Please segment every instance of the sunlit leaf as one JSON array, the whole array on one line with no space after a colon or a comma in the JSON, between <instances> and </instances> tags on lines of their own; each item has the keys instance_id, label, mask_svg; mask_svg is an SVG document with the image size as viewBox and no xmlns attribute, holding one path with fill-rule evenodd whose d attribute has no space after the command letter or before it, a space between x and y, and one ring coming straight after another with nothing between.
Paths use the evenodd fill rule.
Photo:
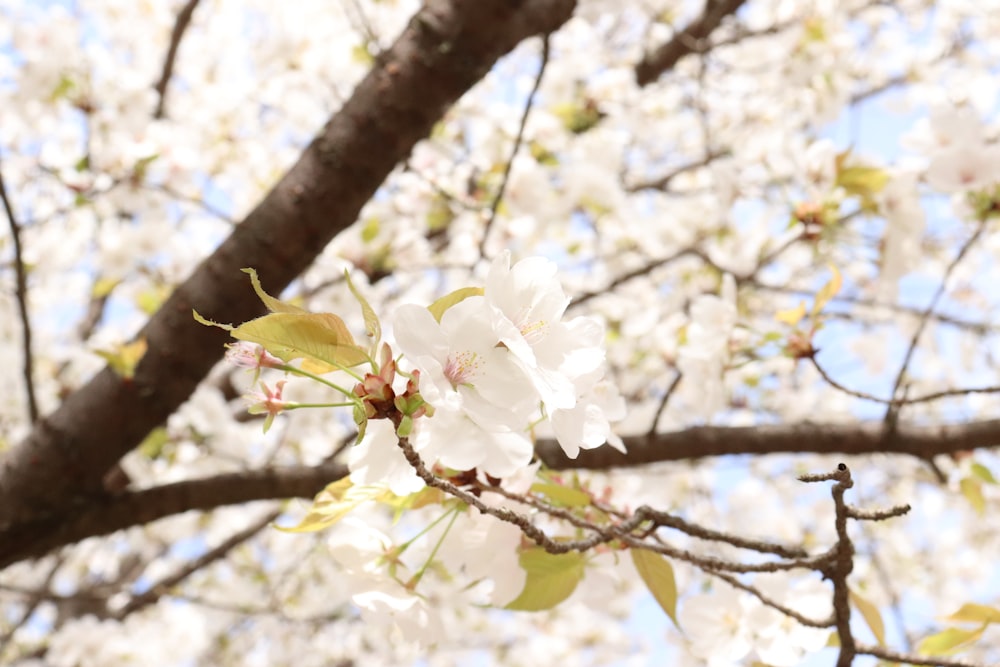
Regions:
<instances>
[{"instance_id":1,"label":"sunlit leaf","mask_svg":"<svg viewBox=\"0 0 1000 667\"><path fill-rule=\"evenodd\" d=\"M630 549L630 555L638 573L657 602L673 622L676 627L680 628L676 615L677 593L676 583L673 568L669 561L661 555L651 551L639 549Z\"/></svg>"},{"instance_id":2,"label":"sunlit leaf","mask_svg":"<svg viewBox=\"0 0 1000 667\"><path fill-rule=\"evenodd\" d=\"M860 198L862 209L869 210L875 210L875 198L885 187L889 181L889 175L887 171L877 167L853 165L839 170L836 177L836 185L842 188L848 194Z\"/></svg>"},{"instance_id":3,"label":"sunlit leaf","mask_svg":"<svg viewBox=\"0 0 1000 667\"><path fill-rule=\"evenodd\" d=\"M879 611L876 606L852 589L850 592L850 600L859 611L878 642L880 645L885 646L885 631L884 624Z\"/></svg>"},{"instance_id":4,"label":"sunlit leaf","mask_svg":"<svg viewBox=\"0 0 1000 667\"><path fill-rule=\"evenodd\" d=\"M235 327L230 324L224 324L213 321L203 317L196 310L192 310L193 317L197 322L206 326L214 327L229 331L233 331Z\"/></svg>"},{"instance_id":5,"label":"sunlit leaf","mask_svg":"<svg viewBox=\"0 0 1000 667\"><path fill-rule=\"evenodd\" d=\"M976 477L968 476L959 481L959 488L961 492L977 514L984 515L986 508L986 502L982 492L982 481Z\"/></svg>"},{"instance_id":6,"label":"sunlit leaf","mask_svg":"<svg viewBox=\"0 0 1000 667\"><path fill-rule=\"evenodd\" d=\"M796 326L804 317L806 313L806 307L804 302L801 302L795 309L781 310L775 314L775 319L780 322L787 324L791 326Z\"/></svg>"},{"instance_id":7,"label":"sunlit leaf","mask_svg":"<svg viewBox=\"0 0 1000 667\"><path fill-rule=\"evenodd\" d=\"M326 372L335 368L356 366L368 360L365 350L355 343L353 337L342 320L335 315L327 313L281 312L267 315L245 323L233 329L231 333L234 338L263 345L270 353L287 362L301 357L325 365Z\"/></svg>"},{"instance_id":8,"label":"sunlit leaf","mask_svg":"<svg viewBox=\"0 0 1000 667\"><path fill-rule=\"evenodd\" d=\"M111 370L121 377L127 379L134 377L136 368L147 350L147 343L145 338L140 338L132 342L118 345L111 349L103 349L95 350L96 354L107 361Z\"/></svg>"},{"instance_id":9,"label":"sunlit leaf","mask_svg":"<svg viewBox=\"0 0 1000 667\"><path fill-rule=\"evenodd\" d=\"M338 522L354 509L365 502L387 500L394 497L387 488L379 486L356 486L352 484L349 477L345 477L330 484L316 496L312 505L304 518L297 525L289 527L275 526L280 530L293 533L312 532L324 529Z\"/></svg>"},{"instance_id":10,"label":"sunlit leaf","mask_svg":"<svg viewBox=\"0 0 1000 667\"><path fill-rule=\"evenodd\" d=\"M123 282L121 278L116 278L102 277L97 280L92 287L91 292L91 296L96 299L103 298L109 296L116 287Z\"/></svg>"},{"instance_id":11,"label":"sunlit leaf","mask_svg":"<svg viewBox=\"0 0 1000 667\"><path fill-rule=\"evenodd\" d=\"M532 485L531 490L532 492L543 496L555 505L566 507L577 507L588 506L591 502L591 496L587 493L580 490L554 483L544 483L540 482Z\"/></svg>"},{"instance_id":12,"label":"sunlit leaf","mask_svg":"<svg viewBox=\"0 0 1000 667\"><path fill-rule=\"evenodd\" d=\"M1000 609L990 606L973 603L966 603L957 611L946 618L946 620L954 622L995 623L1000 623Z\"/></svg>"},{"instance_id":13,"label":"sunlit leaf","mask_svg":"<svg viewBox=\"0 0 1000 667\"><path fill-rule=\"evenodd\" d=\"M427 308L439 323L441 318L446 310L469 297L476 296L482 296L484 292L483 288L471 287L465 287L454 291L438 299Z\"/></svg>"},{"instance_id":14,"label":"sunlit leaf","mask_svg":"<svg viewBox=\"0 0 1000 667\"><path fill-rule=\"evenodd\" d=\"M927 637L920 641L917 646L917 650L920 654L941 656L953 654L961 650L965 646L978 640L982 635L986 627L986 624L976 630L967 630L956 628L949 628L943 631Z\"/></svg>"},{"instance_id":15,"label":"sunlit leaf","mask_svg":"<svg viewBox=\"0 0 1000 667\"><path fill-rule=\"evenodd\" d=\"M256 271L251 268L243 268L242 271L250 276L253 289L270 312L277 313L302 313L306 312L304 309L282 301L269 295L263 290Z\"/></svg>"},{"instance_id":16,"label":"sunlit leaf","mask_svg":"<svg viewBox=\"0 0 1000 667\"><path fill-rule=\"evenodd\" d=\"M840 273L836 267L831 264L829 267L833 275L831 278L817 293L813 307L812 312L813 317L820 313L825 306L832 298L838 294L842 286L842 278Z\"/></svg>"},{"instance_id":17,"label":"sunlit leaf","mask_svg":"<svg viewBox=\"0 0 1000 667\"><path fill-rule=\"evenodd\" d=\"M584 556L577 552L562 554L551 554L539 547L524 550L520 555L519 561L527 576L524 589L518 597L507 605L507 609L526 611L538 611L552 608L569 597L583 578L585 561Z\"/></svg>"},{"instance_id":18,"label":"sunlit leaf","mask_svg":"<svg viewBox=\"0 0 1000 667\"><path fill-rule=\"evenodd\" d=\"M989 468L979 463L973 463L971 466L971 471L976 477L989 484L995 485L999 484Z\"/></svg>"},{"instance_id":19,"label":"sunlit leaf","mask_svg":"<svg viewBox=\"0 0 1000 667\"><path fill-rule=\"evenodd\" d=\"M150 459L156 459L161 456L165 447L170 441L170 437L166 428L161 426L152 430L144 439L136 449L139 453Z\"/></svg>"},{"instance_id":20,"label":"sunlit leaf","mask_svg":"<svg viewBox=\"0 0 1000 667\"><path fill-rule=\"evenodd\" d=\"M367 335L372 341L370 349L370 354L374 356L381 338L381 327L379 319L370 304L355 286L347 270L345 268L345 278L349 288L361 307Z\"/></svg>"}]
</instances>

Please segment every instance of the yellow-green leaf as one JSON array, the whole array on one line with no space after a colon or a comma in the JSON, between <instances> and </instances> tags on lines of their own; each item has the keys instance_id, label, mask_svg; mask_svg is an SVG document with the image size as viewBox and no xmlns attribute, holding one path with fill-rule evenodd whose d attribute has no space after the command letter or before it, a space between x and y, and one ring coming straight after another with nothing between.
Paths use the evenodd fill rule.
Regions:
<instances>
[{"instance_id":1,"label":"yellow-green leaf","mask_svg":"<svg viewBox=\"0 0 1000 667\"><path fill-rule=\"evenodd\" d=\"M373 216L365 220L360 232L361 240L365 243L369 243L375 239L378 235L380 230L380 223L378 218Z\"/></svg>"},{"instance_id":2,"label":"yellow-green leaf","mask_svg":"<svg viewBox=\"0 0 1000 667\"><path fill-rule=\"evenodd\" d=\"M167 285L153 285L148 288L140 292L135 298L135 303L137 307L145 313L151 315L157 311L171 294L173 288Z\"/></svg>"},{"instance_id":3,"label":"yellow-green leaf","mask_svg":"<svg viewBox=\"0 0 1000 667\"><path fill-rule=\"evenodd\" d=\"M883 190L889 181L889 174L883 169L875 167L855 165L839 169L836 178L836 185L842 188L850 195L858 197L861 201L862 207L867 210L873 210L875 202L874 197Z\"/></svg>"},{"instance_id":4,"label":"yellow-green leaf","mask_svg":"<svg viewBox=\"0 0 1000 667\"><path fill-rule=\"evenodd\" d=\"M366 329L367 336L372 339L372 344L370 348L370 355L374 357L381 338L381 328L379 319L369 303L356 287L351 279L347 270L345 268L345 278L349 288L361 307Z\"/></svg>"},{"instance_id":5,"label":"yellow-green leaf","mask_svg":"<svg viewBox=\"0 0 1000 667\"><path fill-rule=\"evenodd\" d=\"M819 290L816 296L812 311L812 316L815 317L832 298L838 294L842 286L842 278L840 273L832 263L829 267L833 275L829 281Z\"/></svg>"},{"instance_id":6,"label":"yellow-green leaf","mask_svg":"<svg viewBox=\"0 0 1000 667\"><path fill-rule=\"evenodd\" d=\"M982 492L982 481L976 477L968 476L959 481L959 487L961 492L977 514L984 515L986 507L986 502Z\"/></svg>"},{"instance_id":7,"label":"yellow-green leaf","mask_svg":"<svg viewBox=\"0 0 1000 667\"><path fill-rule=\"evenodd\" d=\"M966 645L976 641L980 638L987 626L986 624L975 630L967 630L956 628L949 628L943 631L927 637L920 641L916 648L920 654L941 656L955 654Z\"/></svg>"},{"instance_id":8,"label":"yellow-green leaf","mask_svg":"<svg viewBox=\"0 0 1000 667\"><path fill-rule=\"evenodd\" d=\"M971 473L984 482L994 485L998 484L996 479L987 467L979 463L973 463L971 466Z\"/></svg>"},{"instance_id":9,"label":"yellow-green leaf","mask_svg":"<svg viewBox=\"0 0 1000 667\"><path fill-rule=\"evenodd\" d=\"M1000 623L1000 609L990 606L973 603L965 603L959 610L947 617L945 619L954 622L969 622L989 624L992 623Z\"/></svg>"},{"instance_id":10,"label":"yellow-green leaf","mask_svg":"<svg viewBox=\"0 0 1000 667\"><path fill-rule=\"evenodd\" d=\"M338 316L327 313L307 313L275 312L245 323L232 330L231 334L235 338L261 344L272 354L287 362L299 358L314 362L313 366L320 372L328 372L336 368L355 366L369 360L365 350L355 343L353 337L342 320Z\"/></svg>"},{"instance_id":11,"label":"yellow-green leaf","mask_svg":"<svg viewBox=\"0 0 1000 667\"><path fill-rule=\"evenodd\" d=\"M304 532L313 532L324 529L338 522L354 509L365 502L386 500L394 497L387 488L378 486L354 486L348 476L330 484L316 496L312 506L299 524L289 527L276 526L280 531L297 533Z\"/></svg>"},{"instance_id":12,"label":"yellow-green leaf","mask_svg":"<svg viewBox=\"0 0 1000 667\"><path fill-rule=\"evenodd\" d=\"M253 289L264 304L272 313L302 313L306 312L303 308L284 302L267 294L262 287L257 274L255 270L251 268L243 268L242 272L247 273L250 277Z\"/></svg>"},{"instance_id":13,"label":"yellow-green leaf","mask_svg":"<svg viewBox=\"0 0 1000 667\"><path fill-rule=\"evenodd\" d=\"M885 630L883 621L877 607L863 597L852 589L850 592L850 600L859 611L881 647L885 645Z\"/></svg>"},{"instance_id":14,"label":"yellow-green leaf","mask_svg":"<svg viewBox=\"0 0 1000 667\"><path fill-rule=\"evenodd\" d=\"M427 308L439 323L443 315L446 310L467 298L474 296L482 296L484 292L483 288L471 287L465 287L454 291L438 299Z\"/></svg>"},{"instance_id":15,"label":"yellow-green leaf","mask_svg":"<svg viewBox=\"0 0 1000 667\"><path fill-rule=\"evenodd\" d=\"M673 622L676 627L680 628L676 615L677 591L673 569L669 561L661 555L651 551L639 549L631 549L630 554L634 565L638 573L657 602Z\"/></svg>"},{"instance_id":16,"label":"yellow-green leaf","mask_svg":"<svg viewBox=\"0 0 1000 667\"><path fill-rule=\"evenodd\" d=\"M115 278L101 277L95 281L91 289L91 298L100 299L109 296L116 287L123 282L120 278Z\"/></svg>"},{"instance_id":17,"label":"yellow-green leaf","mask_svg":"<svg viewBox=\"0 0 1000 667\"><path fill-rule=\"evenodd\" d=\"M591 502L591 496L585 492L580 490L554 483L544 483L540 482L532 485L530 490L534 493L544 496L555 505L566 507L577 507L588 506Z\"/></svg>"},{"instance_id":18,"label":"yellow-green leaf","mask_svg":"<svg viewBox=\"0 0 1000 667\"><path fill-rule=\"evenodd\" d=\"M106 360L111 370L121 377L127 379L134 377L135 370L147 350L147 342L143 337L132 342L118 345L111 349L103 349L95 350L96 354Z\"/></svg>"},{"instance_id":19,"label":"yellow-green leaf","mask_svg":"<svg viewBox=\"0 0 1000 667\"><path fill-rule=\"evenodd\" d=\"M170 442L170 437L165 427L160 426L152 430L144 439L137 448L138 452L150 459L155 459L160 458L166 445Z\"/></svg>"},{"instance_id":20,"label":"yellow-green leaf","mask_svg":"<svg viewBox=\"0 0 1000 667\"><path fill-rule=\"evenodd\" d=\"M222 324L203 317L194 309L192 311L193 317L197 322L206 326L220 328L227 331L233 331L235 327L230 324Z\"/></svg>"},{"instance_id":21,"label":"yellow-green leaf","mask_svg":"<svg viewBox=\"0 0 1000 667\"><path fill-rule=\"evenodd\" d=\"M506 606L509 610L538 611L553 608L571 595L583 577L585 561L584 556L577 552L562 554L551 554L539 547L524 550L520 555L519 563L526 573L526 583L520 595Z\"/></svg>"},{"instance_id":22,"label":"yellow-green leaf","mask_svg":"<svg viewBox=\"0 0 1000 667\"><path fill-rule=\"evenodd\" d=\"M781 310L775 314L775 319L780 322L787 324L791 326L795 326L802 320L806 313L806 307L804 302L801 302L795 309Z\"/></svg>"}]
</instances>

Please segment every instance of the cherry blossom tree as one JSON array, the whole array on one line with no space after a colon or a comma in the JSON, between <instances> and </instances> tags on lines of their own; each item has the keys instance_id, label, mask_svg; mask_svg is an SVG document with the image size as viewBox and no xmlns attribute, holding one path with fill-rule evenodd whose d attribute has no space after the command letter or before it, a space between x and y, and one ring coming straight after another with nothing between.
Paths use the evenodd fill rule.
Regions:
<instances>
[{"instance_id":1,"label":"cherry blossom tree","mask_svg":"<svg viewBox=\"0 0 1000 667\"><path fill-rule=\"evenodd\" d=\"M0 1L0 199L3 205L0 344L8 369L0 415L0 661L21 665L538 664L839 664L985 665L1000 662L1000 589L991 563L1000 549L995 306L1000 150L996 92L1000 6L994 1L560 0L174 1Z\"/></svg>"}]
</instances>

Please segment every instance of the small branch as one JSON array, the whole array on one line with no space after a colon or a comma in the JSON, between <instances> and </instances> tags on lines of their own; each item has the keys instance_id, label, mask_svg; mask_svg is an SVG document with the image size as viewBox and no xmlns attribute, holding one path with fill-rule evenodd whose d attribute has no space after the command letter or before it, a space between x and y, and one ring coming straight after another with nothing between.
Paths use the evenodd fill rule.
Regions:
<instances>
[{"instance_id":1,"label":"small branch","mask_svg":"<svg viewBox=\"0 0 1000 667\"><path fill-rule=\"evenodd\" d=\"M154 86L154 90L158 93L158 99L153 118L159 119L163 118L165 114L166 95L180 43L191 21L194 11L200 0L188 0L177 16L175 24L171 33L168 49L164 61L160 78Z\"/></svg>"},{"instance_id":2,"label":"small branch","mask_svg":"<svg viewBox=\"0 0 1000 667\"><path fill-rule=\"evenodd\" d=\"M225 557L231 550L257 534L281 514L281 510L273 510L265 515L242 530L235 533L218 545L154 584L145 592L132 598L124 607L114 613L114 618L120 620L137 611L156 602L164 595L191 575L215 561Z\"/></svg>"},{"instance_id":3,"label":"small branch","mask_svg":"<svg viewBox=\"0 0 1000 667\"><path fill-rule=\"evenodd\" d=\"M823 380L838 390L851 396L865 400L887 405L898 410L899 407L939 400L943 398L976 394L1000 393L1000 386L949 389L926 394L912 398L905 397L889 399L882 398L866 392L850 388L833 379L819 363L813 355L808 358Z\"/></svg>"},{"instance_id":4,"label":"small branch","mask_svg":"<svg viewBox=\"0 0 1000 667\"><path fill-rule=\"evenodd\" d=\"M28 592L29 599L25 601L25 607L19 620L13 623L9 629L0 638L0 657L2 657L5 650L19 629L26 624L42 602L48 598L46 594L57 572L64 562L62 557L57 557L46 574L39 592L33 593Z\"/></svg>"},{"instance_id":5,"label":"small branch","mask_svg":"<svg viewBox=\"0 0 1000 667\"><path fill-rule=\"evenodd\" d=\"M986 221L981 221L975 231L961 247L952 261L947 267L939 285L929 304L921 314L917 327L912 336L903 360L894 382L892 392L893 398L898 395L909 366L921 336L925 329L931 315L936 308L947 287L948 281L954 271L986 229ZM898 420L899 405L890 405L885 414L884 421L890 430L894 429Z\"/></svg>"},{"instance_id":6,"label":"small branch","mask_svg":"<svg viewBox=\"0 0 1000 667\"><path fill-rule=\"evenodd\" d=\"M899 652L877 646L858 644L856 650L856 655L870 655L892 663L912 665L925 665L931 667L985 667L982 664L964 660Z\"/></svg>"},{"instance_id":7,"label":"small branch","mask_svg":"<svg viewBox=\"0 0 1000 667\"><path fill-rule=\"evenodd\" d=\"M38 421L39 413L33 378L32 332L28 307L27 279L23 256L23 250L20 234L21 227L15 215L8 195L3 177L2 163L0 165L0 197L9 223L14 251L14 264L16 279L16 288L15 292L22 329L23 374L27 401L28 416L31 423Z\"/></svg>"},{"instance_id":8,"label":"small branch","mask_svg":"<svg viewBox=\"0 0 1000 667\"><path fill-rule=\"evenodd\" d=\"M651 261L644 265L617 277L602 289L595 291L583 293L573 298L569 308L575 308L592 299L606 294L612 291L620 285L640 277L646 276L656 269L688 256L702 256L694 247L688 247L664 258Z\"/></svg>"},{"instance_id":9,"label":"small branch","mask_svg":"<svg viewBox=\"0 0 1000 667\"><path fill-rule=\"evenodd\" d=\"M838 539L832 551L834 557L833 561L823 572L833 585L833 600L835 624L840 646L837 667L850 667L857 652L853 635L850 628L850 592L847 582L848 577L853 569L854 547L847 533L847 523L850 513L844 499L844 493L854 485L847 465L840 463L835 471L825 474L800 476L800 481L807 482L836 481L831 491L835 507L835 526Z\"/></svg>"},{"instance_id":10,"label":"small branch","mask_svg":"<svg viewBox=\"0 0 1000 667\"><path fill-rule=\"evenodd\" d=\"M655 81L662 73L673 68L682 57L691 53L703 51L704 47L703 41L719 26L726 17L733 14L744 4L746 0L707 0L703 14L671 39L646 56L635 68L637 84L645 86Z\"/></svg>"},{"instance_id":11,"label":"small branch","mask_svg":"<svg viewBox=\"0 0 1000 667\"><path fill-rule=\"evenodd\" d=\"M794 610L777 602L765 595L754 587L744 583L738 579L730 575L722 573L710 573L714 576L726 582L736 588L752 595L762 602L764 605L770 607L808 627L821 628L828 628L835 624L833 617L818 621L805 616Z\"/></svg>"},{"instance_id":12,"label":"small branch","mask_svg":"<svg viewBox=\"0 0 1000 667\"><path fill-rule=\"evenodd\" d=\"M714 160L731 155L731 151L727 150L707 151L703 158L683 164L654 179L636 182L625 187L626 192L637 192L648 189L666 191L673 180L684 173L708 166Z\"/></svg>"},{"instance_id":13,"label":"small branch","mask_svg":"<svg viewBox=\"0 0 1000 667\"><path fill-rule=\"evenodd\" d=\"M655 435L659 421L668 404L671 397L681 382L683 375L679 370L662 396L647 433L648 438Z\"/></svg>"},{"instance_id":14,"label":"small branch","mask_svg":"<svg viewBox=\"0 0 1000 667\"><path fill-rule=\"evenodd\" d=\"M513 145L503 173L501 182L489 210L489 216L485 224L480 243L480 255L486 257L485 249L491 229L498 214L498 210L501 203L507 187L515 158L520 149L522 143L527 121L532 108L550 57L550 36L547 32L542 38L542 49L538 71L532 87L526 99Z\"/></svg>"}]
</instances>

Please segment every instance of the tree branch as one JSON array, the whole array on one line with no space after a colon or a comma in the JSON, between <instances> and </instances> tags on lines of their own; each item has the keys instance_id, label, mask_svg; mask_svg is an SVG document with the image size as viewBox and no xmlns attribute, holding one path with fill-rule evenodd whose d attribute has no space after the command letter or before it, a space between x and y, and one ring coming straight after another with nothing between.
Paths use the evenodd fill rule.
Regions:
<instances>
[{"instance_id":1,"label":"tree branch","mask_svg":"<svg viewBox=\"0 0 1000 667\"><path fill-rule=\"evenodd\" d=\"M164 118L167 90L172 73L180 43L191 20L195 9L200 0L188 0L177 16L170 38L168 49L165 57L160 78L154 86L154 88L158 95L157 103L153 117L159 119Z\"/></svg>"},{"instance_id":2,"label":"tree branch","mask_svg":"<svg viewBox=\"0 0 1000 667\"><path fill-rule=\"evenodd\" d=\"M89 537L104 535L133 526L146 524L162 518L193 510L207 511L219 507L256 501L295 498L312 498L328 484L349 474L345 465L337 463L327 463L317 466L290 466L223 474L205 478L187 480L102 498L88 505L71 510L61 517L53 517L19 525L0 534L0 569L20 560L39 556L57 547L77 542Z\"/></svg>"},{"instance_id":3,"label":"tree branch","mask_svg":"<svg viewBox=\"0 0 1000 667\"><path fill-rule=\"evenodd\" d=\"M635 69L637 83L641 86L645 86L653 82L664 72L674 67L683 56L703 50L702 40L706 39L721 23L726 17L735 13L747 0L707 0L703 14L670 40L645 56Z\"/></svg>"},{"instance_id":4,"label":"tree branch","mask_svg":"<svg viewBox=\"0 0 1000 667\"><path fill-rule=\"evenodd\" d=\"M16 217L7 192L2 172L2 165L0 165L0 196L9 224L14 252L13 262L16 276L16 287L15 292L22 329L23 374L27 401L28 416L32 423L36 422L39 416L33 378L33 363L31 326L28 308L27 283L20 233L21 227Z\"/></svg>"},{"instance_id":5,"label":"tree branch","mask_svg":"<svg viewBox=\"0 0 1000 667\"><path fill-rule=\"evenodd\" d=\"M223 331L198 325L191 317L194 309L219 322L242 322L262 314L263 307L239 269L250 266L257 269L267 291L277 294L306 268L335 235L349 226L389 173L435 125L446 109L487 73L498 59L527 37L554 31L569 18L576 3L572 0L431 0L415 15L401 35L284 176L228 238L172 295L139 333L149 346L132 379L123 378L106 368L68 397L55 412L40 420L28 438L0 459L0 534L15 530L18 524L48 522L57 530L60 516L75 515L81 509L110 501L100 486L104 473L186 400L218 359L228 338ZM4 551L25 550L26 545L4 541Z\"/></svg>"},{"instance_id":6,"label":"tree branch","mask_svg":"<svg viewBox=\"0 0 1000 667\"><path fill-rule=\"evenodd\" d=\"M556 441L542 438L535 447L540 459L553 469L605 469L729 455L762 455L779 453L904 454L927 460L936 455L996 446L1000 443L1000 419L966 424L930 426L900 425L894 433L886 433L881 422L858 424L802 424L781 426L725 427L697 427L675 432L624 437L627 455L608 447L582 451L578 459L568 459ZM222 506L261 500L311 498L328 484L348 474L345 465L326 462L318 467L293 466L226 474L174 483L99 499L61 517L44 518L0 531L0 568L23 559L39 556L54 548L190 510L206 511Z\"/></svg>"}]
</instances>

